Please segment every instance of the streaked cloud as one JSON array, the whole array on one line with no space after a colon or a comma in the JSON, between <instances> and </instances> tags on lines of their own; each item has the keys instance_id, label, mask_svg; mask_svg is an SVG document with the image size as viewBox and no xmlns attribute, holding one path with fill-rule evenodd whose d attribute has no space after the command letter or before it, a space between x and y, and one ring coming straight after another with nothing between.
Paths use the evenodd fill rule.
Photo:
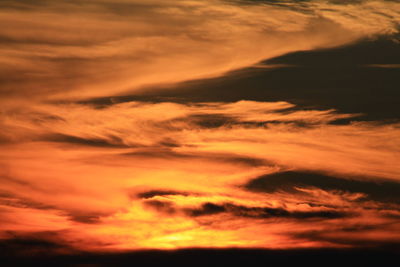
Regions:
<instances>
[{"instance_id":1,"label":"streaked cloud","mask_svg":"<svg viewBox=\"0 0 400 267\"><path fill-rule=\"evenodd\" d=\"M125 102L101 108L88 104L42 104L4 114L2 145L3 156L0 161L3 168L1 189L1 227L4 237L10 232L21 235L43 231L56 231L58 243L80 250L108 250L152 248L209 247L261 247L278 248L359 246L363 239L384 243L399 238L393 235L399 213L398 199L395 192L399 184L399 125L370 122L355 122L347 124L334 124L334 120L354 118L358 115L339 113L333 110L299 110L287 102L240 101L231 103L210 102L206 103L173 103ZM218 123L202 123L214 116L218 116ZM370 231L372 236L364 237L365 231L371 227L378 230ZM354 234L345 236L347 229L355 229ZM80 242L83 236L88 242ZM338 234L326 235L327 231Z\"/></svg>"},{"instance_id":2,"label":"streaked cloud","mask_svg":"<svg viewBox=\"0 0 400 267\"><path fill-rule=\"evenodd\" d=\"M293 51L306 50L344 45L362 38L397 33L400 14L400 5L392 1L357 1L341 4L337 1L284 1L279 4L274 1L258 1L251 3L244 1L148 1L126 0L110 1L40 1L3 1L0 7L1 23L8 26L0 29L1 71L2 69L0 93L12 103L28 98L39 100L108 96L140 90L156 85L171 84L193 79L216 77L230 71L255 64L263 60Z\"/></svg>"},{"instance_id":3,"label":"streaked cloud","mask_svg":"<svg viewBox=\"0 0 400 267\"><path fill-rule=\"evenodd\" d=\"M400 4L394 1L273 1L171 0L80 0L76 1L24 0L3 0L0 4L0 23L8 26L0 29L0 151L0 240L35 240L38 254L53 244L55 253L69 253L73 251L107 251L154 248L169 249L189 247L257 247L264 248L361 247L398 243L400 210L397 191L400 185L400 126L399 122L355 121L361 114L348 114L327 108L302 108L287 101L190 102L180 99L140 101L118 98L123 94L137 94L155 89L170 90L176 84L191 80L220 77L242 68L285 68L287 64L264 65L259 62L296 51L324 49L347 45L359 40L399 34ZM396 69L399 64L378 62L367 67ZM107 105L96 105L95 97L111 99Z\"/></svg>"}]
</instances>

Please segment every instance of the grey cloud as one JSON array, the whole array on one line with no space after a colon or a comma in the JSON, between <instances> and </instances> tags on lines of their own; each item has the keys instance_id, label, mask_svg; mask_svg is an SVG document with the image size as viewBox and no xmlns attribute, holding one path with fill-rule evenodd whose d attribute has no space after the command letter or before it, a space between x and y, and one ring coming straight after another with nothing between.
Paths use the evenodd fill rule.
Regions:
<instances>
[{"instance_id":1,"label":"grey cloud","mask_svg":"<svg viewBox=\"0 0 400 267\"><path fill-rule=\"evenodd\" d=\"M276 218L300 220L313 219L335 219L353 216L351 213L338 210L325 210L303 211L290 211L283 208L255 207L251 207L229 203L219 204L209 202L203 203L199 208L183 208L177 207L172 201L150 200L146 200L144 203L145 205L155 209L160 212L172 215L178 212L182 212L188 216L193 217L198 217L226 213L238 217L242 217L256 219L271 219Z\"/></svg>"},{"instance_id":2,"label":"grey cloud","mask_svg":"<svg viewBox=\"0 0 400 267\"><path fill-rule=\"evenodd\" d=\"M252 180L245 185L246 189L256 192L260 192L273 193L279 191L284 191L292 193L302 193L295 188L298 187L314 187L326 190L337 190L354 193L362 193L366 194L368 199L385 202L400 203L400 198L399 194L400 190L400 183L393 181L382 180L376 181L369 179L356 180L350 177L339 177L311 172L291 171L285 171L262 176L259 177Z\"/></svg>"},{"instance_id":3,"label":"grey cloud","mask_svg":"<svg viewBox=\"0 0 400 267\"><path fill-rule=\"evenodd\" d=\"M389 123L396 122L400 116L398 90L398 68L387 68L367 67L374 64L384 64L395 65L400 63L400 44L392 40L393 36L368 39L364 39L356 43L338 48L322 49L290 53L264 61L266 65L277 65L288 64L284 67L263 69L248 68L242 71L246 73L241 75L237 73L227 74L226 76L207 80L186 82L177 86L171 90L165 90L153 88L153 91L136 95L134 99L142 99L148 101L155 99L169 99L173 97L192 102L211 102L215 101L228 102L241 100L274 101L287 101L296 104L296 109L319 109L334 108L341 112L363 114L360 116L338 121L345 124L351 121L385 121ZM129 99L128 95L121 99Z\"/></svg>"},{"instance_id":4,"label":"grey cloud","mask_svg":"<svg viewBox=\"0 0 400 267\"><path fill-rule=\"evenodd\" d=\"M158 211L163 213L172 214L176 213L177 209L174 204L173 202L166 201L152 200L148 200L144 202L145 205Z\"/></svg>"},{"instance_id":5,"label":"grey cloud","mask_svg":"<svg viewBox=\"0 0 400 267\"><path fill-rule=\"evenodd\" d=\"M149 190L151 191L147 191L139 193L135 193L132 197L137 197L146 199L148 198L152 198L156 196L176 195L183 195L185 196L190 194L188 193L179 191L167 190Z\"/></svg>"},{"instance_id":6,"label":"grey cloud","mask_svg":"<svg viewBox=\"0 0 400 267\"><path fill-rule=\"evenodd\" d=\"M0 205L12 207L23 208L28 208L44 210L49 210L56 209L55 205L51 205L32 200L31 199L23 198L17 196L13 194L8 192L5 192L0 195Z\"/></svg>"},{"instance_id":7,"label":"grey cloud","mask_svg":"<svg viewBox=\"0 0 400 267\"><path fill-rule=\"evenodd\" d=\"M11 193L7 192L0 192L0 206L5 206L13 208L26 209L49 210L59 211L61 216L65 217L72 221L88 224L94 224L100 222L100 218L109 214L102 213L96 212L83 212L75 210L66 209L52 204L47 204L42 202L27 198L21 197Z\"/></svg>"},{"instance_id":8,"label":"grey cloud","mask_svg":"<svg viewBox=\"0 0 400 267\"><path fill-rule=\"evenodd\" d=\"M132 147L132 146L124 144L122 139L116 136L108 136L109 138L108 139L104 138L86 138L75 136L64 134L53 134L51 135L47 135L40 138L44 141L53 142L66 143L85 146L101 147L118 148L125 148Z\"/></svg>"},{"instance_id":9,"label":"grey cloud","mask_svg":"<svg viewBox=\"0 0 400 267\"><path fill-rule=\"evenodd\" d=\"M378 237L374 240L369 239L367 243L366 240L362 238L362 234L377 231L379 232L388 227L388 225L378 225L372 226L368 225L362 226L359 225L354 227L348 227L332 229L331 228L330 233L336 233L334 234L327 234L327 230L309 231L298 233L292 235L294 238L310 240L311 241L320 241L329 243L337 245L343 245L352 247L356 247L365 249L370 248L378 248L388 250L398 251L400 247L400 241L389 237ZM388 229L391 229L390 225ZM359 235L353 235L357 233Z\"/></svg>"},{"instance_id":10,"label":"grey cloud","mask_svg":"<svg viewBox=\"0 0 400 267\"><path fill-rule=\"evenodd\" d=\"M173 150L174 146L171 147L170 145L160 144L165 147L147 147L139 148L132 152L122 153L121 156L132 157L139 157L158 158L184 160L186 159L191 160L204 160L223 163L227 163L236 164L255 167L260 166L274 166L275 164L264 159L253 157L243 156L239 154L220 153L195 152L191 153L177 152Z\"/></svg>"},{"instance_id":11,"label":"grey cloud","mask_svg":"<svg viewBox=\"0 0 400 267\"><path fill-rule=\"evenodd\" d=\"M101 215L102 216L106 215L104 214L95 214L97 213L89 214L83 214L71 212L71 213L68 214L69 219L76 222L80 223L89 224L95 224L100 222Z\"/></svg>"},{"instance_id":12,"label":"grey cloud","mask_svg":"<svg viewBox=\"0 0 400 267\"><path fill-rule=\"evenodd\" d=\"M77 253L78 251L69 245L63 240L62 236L64 232L62 231L52 231L30 232L7 231L7 232L2 234L6 237L0 240L0 257L8 256L6 257L19 256L28 257L58 255L63 255L71 253Z\"/></svg>"},{"instance_id":13,"label":"grey cloud","mask_svg":"<svg viewBox=\"0 0 400 267\"><path fill-rule=\"evenodd\" d=\"M332 210L306 211L289 211L285 209L281 208L255 207L250 207L232 204L230 203L223 204L205 203L198 209L190 209L186 210L187 215L195 217L200 216L212 215L225 212L229 213L235 216L241 217L263 219L276 218L299 219L334 219L348 217L352 215L347 212Z\"/></svg>"}]
</instances>

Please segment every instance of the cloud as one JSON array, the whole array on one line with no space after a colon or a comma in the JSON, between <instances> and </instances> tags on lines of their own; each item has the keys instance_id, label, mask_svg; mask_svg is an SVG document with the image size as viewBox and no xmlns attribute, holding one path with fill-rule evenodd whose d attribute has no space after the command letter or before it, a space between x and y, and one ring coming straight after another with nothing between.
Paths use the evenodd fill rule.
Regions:
<instances>
[{"instance_id":1,"label":"cloud","mask_svg":"<svg viewBox=\"0 0 400 267\"><path fill-rule=\"evenodd\" d=\"M322 240L347 246L359 247L364 249L371 248L376 248L396 250L399 248L399 236L397 233L398 227L395 223L390 225L380 225L365 227L362 226L337 229L334 234L327 233L323 231L315 231L305 232L298 235L298 237L315 240ZM393 230L393 234L388 234L391 228ZM360 238L361 234L365 234L365 238ZM385 231L382 231L382 228L385 228Z\"/></svg>"},{"instance_id":2,"label":"cloud","mask_svg":"<svg viewBox=\"0 0 400 267\"><path fill-rule=\"evenodd\" d=\"M66 255L79 252L66 244L62 244L60 237L61 232L53 231L44 231L42 232L28 233L24 234L11 232L7 234L11 237L6 240L0 240L1 254L2 257L14 257L23 258L42 255L40 256Z\"/></svg>"},{"instance_id":3,"label":"cloud","mask_svg":"<svg viewBox=\"0 0 400 267\"><path fill-rule=\"evenodd\" d=\"M151 198L156 196L171 195L183 195L187 194L187 193L175 191L161 190L150 190L152 191L148 191L137 194L137 197L142 198Z\"/></svg>"},{"instance_id":4,"label":"cloud","mask_svg":"<svg viewBox=\"0 0 400 267\"><path fill-rule=\"evenodd\" d=\"M126 147L118 137L116 137L110 136L110 142L104 139L100 138L99 139L93 138L92 139L88 138L83 138L69 135L61 134L50 134L52 135L42 137L44 138L42 139L49 142L56 142L74 144L86 146L103 147Z\"/></svg>"},{"instance_id":5,"label":"cloud","mask_svg":"<svg viewBox=\"0 0 400 267\"><path fill-rule=\"evenodd\" d=\"M146 1L91 1L82 0L73 2L67 1L3 1L0 7L1 23L11 26L0 30L0 48L2 52L0 67L2 71L0 93L9 105L19 101L77 98L82 99L89 97L110 96L140 90L149 86L171 84L194 79L216 77L233 70L253 65L260 61L290 52L345 45L361 38L397 32L400 10L399 3L386 1L370 1L352 2L344 5L333 2L310 1L302 2L289 1L279 4L267 1L248 4L236 1Z\"/></svg>"},{"instance_id":6,"label":"cloud","mask_svg":"<svg viewBox=\"0 0 400 267\"><path fill-rule=\"evenodd\" d=\"M299 188L309 187L312 188L319 188L325 190L335 190L346 191L352 193L364 193L366 198L371 199L375 201L399 203L400 199L397 193L400 189L400 183L392 181L387 181L383 180L379 181L370 180L366 179L356 180L346 177L335 177L328 175L297 171L287 171L285 172L279 172L259 177L249 182L246 186L249 190L271 193L279 191L284 191L293 193L297 192L300 193Z\"/></svg>"},{"instance_id":7,"label":"cloud","mask_svg":"<svg viewBox=\"0 0 400 267\"><path fill-rule=\"evenodd\" d=\"M301 219L301 220L313 218L322 218L329 219L342 218L350 215L343 212L334 211L330 210L310 211L289 211L282 208L256 207L252 207L240 206L228 203L222 205L211 203L203 203L200 208L196 209L190 209L186 211L189 215L194 217L199 216L211 215L226 212L232 213L234 216L238 216L252 218L261 218L265 219L272 218L282 218Z\"/></svg>"},{"instance_id":8,"label":"cloud","mask_svg":"<svg viewBox=\"0 0 400 267\"><path fill-rule=\"evenodd\" d=\"M65 231L62 242L80 250L118 250L122 249L202 247L215 246L266 247L273 248L342 246L343 242L328 238L314 238L300 234L312 231L330 231L341 234L341 228L359 228L347 244L354 244L363 239L364 227L379 227L382 233L376 238L376 242L386 242L386 233L393 231L392 225L399 215L399 207L396 192L399 170L397 162L399 128L397 124L381 124L373 122L352 122L336 125L334 121L346 118L350 120L356 115L339 113L333 110L301 110L286 102L259 102L255 101L191 103L155 103L134 101L110 105L100 108L91 104L38 104L22 111L15 109L3 114L3 143L1 147L4 157L0 158L2 169L0 188L4 195L0 204L1 221L0 226L3 232ZM220 122L208 124L199 122L215 115ZM78 241L83 237L89 242Z\"/></svg>"},{"instance_id":9,"label":"cloud","mask_svg":"<svg viewBox=\"0 0 400 267\"><path fill-rule=\"evenodd\" d=\"M357 246L363 240L381 244L394 241L388 236L398 228L399 204L395 195L400 175L399 159L400 123L359 122L351 121L361 114L341 113L333 109L302 109L287 101L186 102L173 99L166 101L131 101L128 96L123 102L114 97L126 92L137 93L157 85L166 90L173 84L194 79L218 77L233 70L254 65L263 60L290 52L340 46L367 37L397 33L400 4L386 1L354 1L345 5L330 1L286 1L279 4L268 1L245 2L241 1L145 1L128 0L68 1L25 0L0 2L0 21L9 27L0 30L1 109L0 158L0 239L17 241L32 236L44 241L36 245L40 249L54 243L60 244L60 250L107 251L154 248L212 247L247 247L280 248ZM109 97L109 103L95 103L90 97ZM355 229L351 236L345 236L347 229ZM44 232L56 235L40 235Z\"/></svg>"}]
</instances>

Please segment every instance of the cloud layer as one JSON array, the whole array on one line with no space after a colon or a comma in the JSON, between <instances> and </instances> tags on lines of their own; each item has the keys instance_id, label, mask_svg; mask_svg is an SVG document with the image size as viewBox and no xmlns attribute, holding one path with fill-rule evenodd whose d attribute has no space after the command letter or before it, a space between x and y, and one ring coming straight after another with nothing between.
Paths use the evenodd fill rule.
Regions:
<instances>
[{"instance_id":1,"label":"cloud layer","mask_svg":"<svg viewBox=\"0 0 400 267\"><path fill-rule=\"evenodd\" d=\"M231 103L214 102L193 104L133 102L122 103L100 108L87 104L44 104L20 111L15 110L5 115L2 127L7 134L1 135L3 156L0 161L3 170L1 187L1 226L3 238L22 237L29 233L48 231L56 232L58 244L85 250L199 247L264 247L275 248L332 246L337 247L365 244L395 242L399 237L393 231L398 231L399 199L396 193L400 184L400 171L397 161L399 157L400 129L398 124L384 124L357 122L342 125L334 124L336 120L346 118L350 119L356 115L338 113L333 110L296 110L292 104L285 102L240 101Z\"/></svg>"},{"instance_id":2,"label":"cloud layer","mask_svg":"<svg viewBox=\"0 0 400 267\"><path fill-rule=\"evenodd\" d=\"M107 96L130 92L156 85L175 83L195 79L219 76L229 71L252 65L262 60L294 51L333 47L350 43L362 38L397 33L400 16L400 5L392 1L358 1L341 4L336 1L217 1L213 0L201 1L139 1L135 0L99 1L80 0L76 1L9 1L0 3L1 24L8 25L0 30L0 43L1 95L12 103L25 98L40 100Z\"/></svg>"},{"instance_id":3,"label":"cloud layer","mask_svg":"<svg viewBox=\"0 0 400 267\"><path fill-rule=\"evenodd\" d=\"M174 99L167 101L119 101L117 96L149 91L157 87L167 90L184 81L222 76L234 70L255 65L264 60L295 51L331 48L378 36L394 36L399 30L400 4L393 1L289 1L148 0L81 0L75 1L25 0L19 1L5 0L0 2L0 23L8 26L0 29L0 209L0 239L11 244L34 239L39 249L54 244L56 253L68 253L72 251L108 251L153 248L218 247L302 248L319 247L362 247L399 244L399 198L397 192L400 185L400 124L354 121L360 114L345 114L332 109L301 108L287 101L184 102ZM95 97L110 98L109 105L96 105ZM389 68L397 68L396 61Z\"/></svg>"}]
</instances>

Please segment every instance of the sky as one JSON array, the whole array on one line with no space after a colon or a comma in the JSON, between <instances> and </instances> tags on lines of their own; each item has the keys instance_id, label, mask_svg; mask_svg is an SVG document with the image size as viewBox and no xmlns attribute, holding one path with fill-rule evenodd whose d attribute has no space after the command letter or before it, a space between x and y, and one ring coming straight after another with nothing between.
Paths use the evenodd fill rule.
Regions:
<instances>
[{"instance_id":1,"label":"sky","mask_svg":"<svg viewBox=\"0 0 400 267\"><path fill-rule=\"evenodd\" d=\"M79 252L96 253L116 253L152 249L170 250L191 248L288 249L400 248L400 95L399 91L400 49L400 2L385 0L280 0L73 0L2 0L0 6L0 135L0 246L18 254L52 253L62 255Z\"/></svg>"}]
</instances>

